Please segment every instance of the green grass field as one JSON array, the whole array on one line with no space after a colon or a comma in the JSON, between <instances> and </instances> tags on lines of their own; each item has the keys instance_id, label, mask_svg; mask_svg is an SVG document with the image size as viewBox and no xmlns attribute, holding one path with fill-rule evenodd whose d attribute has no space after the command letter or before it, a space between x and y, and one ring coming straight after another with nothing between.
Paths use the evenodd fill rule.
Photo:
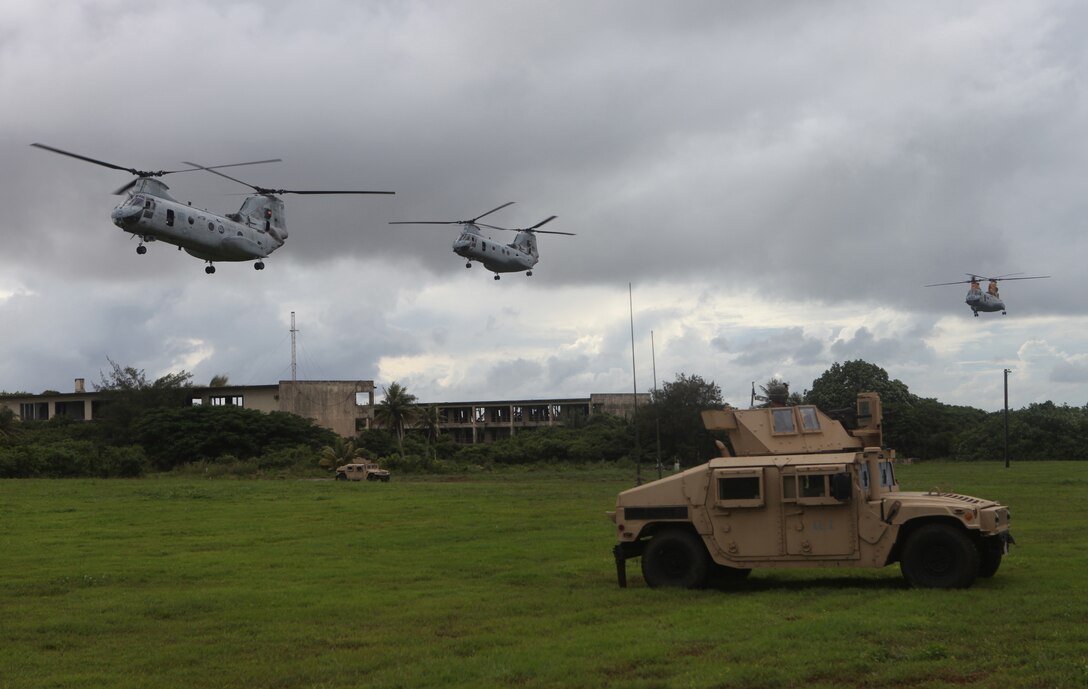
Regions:
<instances>
[{"instance_id":1,"label":"green grass field","mask_svg":"<svg viewBox=\"0 0 1088 689\"><path fill-rule=\"evenodd\" d=\"M649 590L631 561L631 588L618 589L611 554L612 526L604 514L631 478L600 470L488 475L457 480L420 479L377 485L314 481L244 481L191 479L0 481L0 688L9 689L56 687L282 687L286 688L417 687L1088 687L1088 463L926 464L900 467L900 481L908 491L938 487L1001 500L1012 507L1017 545L995 577L959 591L905 589L897 565L883 570L760 570L736 590Z\"/></svg>"}]
</instances>

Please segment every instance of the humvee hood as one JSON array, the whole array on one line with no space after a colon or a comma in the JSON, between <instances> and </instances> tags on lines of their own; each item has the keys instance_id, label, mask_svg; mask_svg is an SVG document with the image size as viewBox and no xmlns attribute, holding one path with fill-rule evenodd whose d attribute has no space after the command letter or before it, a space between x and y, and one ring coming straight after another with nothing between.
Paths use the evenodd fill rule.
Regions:
<instances>
[{"instance_id":1,"label":"humvee hood","mask_svg":"<svg viewBox=\"0 0 1088 689\"><path fill-rule=\"evenodd\" d=\"M962 508L967 507L979 510L1001 505L996 501L978 498L970 496L946 492L905 492L901 491L886 496L890 499L897 499L902 501L921 502L933 505L944 505Z\"/></svg>"}]
</instances>

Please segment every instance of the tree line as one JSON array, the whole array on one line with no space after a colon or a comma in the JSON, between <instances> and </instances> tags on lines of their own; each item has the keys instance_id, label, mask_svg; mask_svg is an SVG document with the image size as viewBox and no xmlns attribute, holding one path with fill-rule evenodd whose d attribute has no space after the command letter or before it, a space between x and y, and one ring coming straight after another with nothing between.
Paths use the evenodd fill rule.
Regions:
<instances>
[{"instance_id":1,"label":"tree line","mask_svg":"<svg viewBox=\"0 0 1088 689\"><path fill-rule=\"evenodd\" d=\"M600 414L568 419L562 425L520 430L507 440L463 446L441 432L436 406L421 404L402 384L390 383L375 410L375 428L360 431L353 439L343 439L310 420L284 412L267 413L244 408L187 405L192 375L183 371L149 381L143 371L110 362L111 369L96 386L103 403L94 422L55 418L48 421L20 421L6 408L0 409L0 478L92 476L97 477L136 477L151 472L191 472L212 476L326 475L330 470L359 456L377 460L398 472L448 472L486 470L497 466L617 463L689 467L716 456L715 437L702 427L700 411L723 406L720 387L696 374L680 374L651 393L651 402L629 419ZM827 412L853 408L858 391L880 392L884 408L884 441L902 457L966 461L1003 459L1005 451L1005 415L919 397L877 365L858 360L834 364L801 393L790 392L788 382L772 379L751 394L753 404L812 404ZM1008 457L1017 461L1049 459L1088 460L1088 408L1045 402L1010 411L1008 418Z\"/></svg>"}]
</instances>

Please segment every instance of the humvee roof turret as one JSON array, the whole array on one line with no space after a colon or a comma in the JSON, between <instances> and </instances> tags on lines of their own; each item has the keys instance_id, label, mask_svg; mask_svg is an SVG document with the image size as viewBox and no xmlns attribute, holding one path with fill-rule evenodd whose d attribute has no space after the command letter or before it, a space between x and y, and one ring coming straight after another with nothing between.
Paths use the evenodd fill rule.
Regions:
<instances>
[{"instance_id":1,"label":"humvee roof turret","mask_svg":"<svg viewBox=\"0 0 1088 689\"><path fill-rule=\"evenodd\" d=\"M729 408L702 412L706 429L727 432L728 443L717 441L721 456L692 469L619 493L613 518L619 542L614 549L619 584L626 587L626 559L641 557L643 578L649 586L700 587L710 579L743 578L755 567L882 567L899 561L906 581L916 587L968 588L979 577L993 577L1011 541L1009 508L994 501L946 492L901 492L894 472L895 452L882 446L882 407L877 393L860 393L846 426L811 405L743 410Z\"/></svg>"}]
</instances>

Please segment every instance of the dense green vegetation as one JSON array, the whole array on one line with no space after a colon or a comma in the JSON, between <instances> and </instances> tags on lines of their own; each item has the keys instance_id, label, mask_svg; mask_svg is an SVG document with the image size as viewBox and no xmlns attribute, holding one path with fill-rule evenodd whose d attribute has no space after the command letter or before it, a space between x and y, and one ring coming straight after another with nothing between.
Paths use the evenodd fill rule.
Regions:
<instances>
[{"instance_id":1,"label":"dense green vegetation","mask_svg":"<svg viewBox=\"0 0 1088 689\"><path fill-rule=\"evenodd\" d=\"M719 386L696 375L681 374L654 392L651 404L640 407L635 421L600 415L569 420L566 425L520 431L514 438L472 446L459 445L440 433L434 407L417 404L414 396L394 381L386 390L386 398L375 408L378 428L362 431L348 446L308 420L286 413L266 413L235 407L194 407L185 405L190 375L183 372L148 381L142 372L110 362L113 368L97 387L106 393L101 420L89 423L64 420L20 422L6 409L0 410L0 477L132 477L161 471L238 476L324 475L341 459L363 454L400 473L467 473L507 466L614 463L618 462L691 466L717 454L712 434L702 428L699 411L723 405ZM918 397L879 367L861 360L834 364L803 393L789 393L787 382L770 380L754 398L766 403L813 404L848 421L858 391L879 391L885 407L885 444L896 449L901 457L969 461L1002 460L1005 455L1005 415ZM1011 460L1088 460L1088 408L1046 403L1009 411L1008 455Z\"/></svg>"},{"instance_id":2,"label":"dense green vegetation","mask_svg":"<svg viewBox=\"0 0 1088 689\"><path fill-rule=\"evenodd\" d=\"M163 475L143 480L0 481L0 545L0 689L193 687L306 689L437 687L773 689L777 688L1022 689L1088 686L1088 610L1081 592L1088 539L1082 515L1088 463L1028 462L1007 469L992 463L916 463L898 471L905 489L949 488L1010 503L1017 543L997 574L964 591L906 589L896 566L878 570L757 570L743 585L699 591L647 589L632 561L630 588L618 589L610 549L615 539L605 514L633 474L612 469L508 470L451 480L433 476L372 485L319 481L211 481Z\"/></svg>"}]
</instances>

